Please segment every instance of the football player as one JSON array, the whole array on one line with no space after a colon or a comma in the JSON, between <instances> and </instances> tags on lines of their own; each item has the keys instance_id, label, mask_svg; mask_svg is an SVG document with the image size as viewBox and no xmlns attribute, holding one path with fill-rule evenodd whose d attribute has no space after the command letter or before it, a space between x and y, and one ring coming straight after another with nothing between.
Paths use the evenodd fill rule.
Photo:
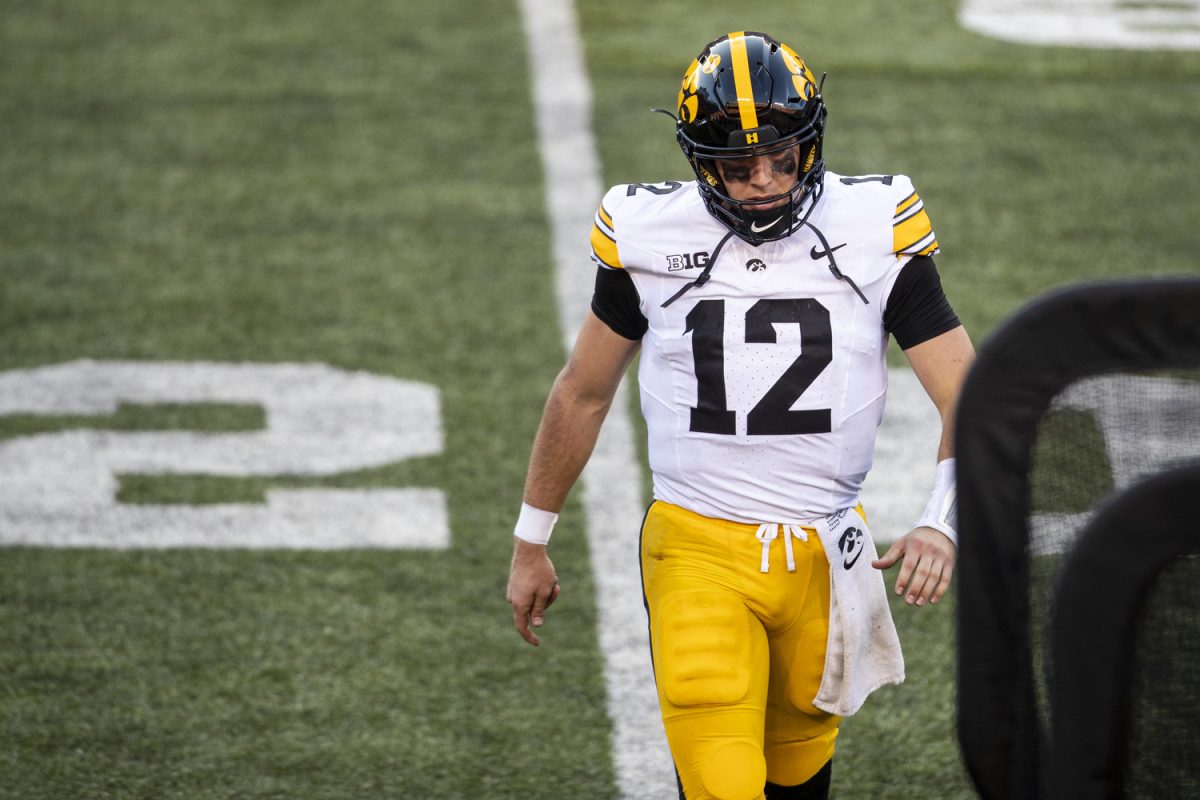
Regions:
<instances>
[{"instance_id":1,"label":"football player","mask_svg":"<svg viewBox=\"0 0 1200 800\"><path fill-rule=\"evenodd\" d=\"M597 266L593 301L572 353L552 387L533 449L515 537L508 592L517 630L531 645L560 589L545 546L565 497L587 461L619 381L640 347L639 382L655 496L642 528L641 561L656 681L666 732L685 799L827 798L837 726L878 684L902 679L902 664L853 695L853 684L876 667L851 646L859 593L885 592L880 570L902 563L894 587L914 607L938 602L949 586L956 553L952 416L974 348L943 292L932 257L940 251L929 217L909 177L899 175L842 176L827 170L821 153L827 114L819 83L794 50L764 33L733 32L710 43L688 67L677 100L676 138L697 180L615 186L603 197L591 235L591 255ZM884 405L888 335L894 337L943 419L933 489L926 513L877 560L857 559L862 547L873 549L859 497ZM896 635L884 603L885 624L866 620L867 639ZM845 582L856 561L868 577L858 584Z\"/></svg>"}]
</instances>

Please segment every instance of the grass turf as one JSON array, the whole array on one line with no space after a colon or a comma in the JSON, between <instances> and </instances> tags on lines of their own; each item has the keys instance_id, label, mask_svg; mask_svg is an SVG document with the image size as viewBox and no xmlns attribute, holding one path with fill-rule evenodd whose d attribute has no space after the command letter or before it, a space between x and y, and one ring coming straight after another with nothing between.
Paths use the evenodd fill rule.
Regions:
<instances>
[{"instance_id":1,"label":"grass turf","mask_svg":"<svg viewBox=\"0 0 1200 800\"><path fill-rule=\"evenodd\" d=\"M125 3L16 3L0 32L0 320L0 369L82 358L318 362L429 382L440 388L447 439L444 455L306 483L357 487L433 485L448 493L454 545L443 553L303 553L58 551L24 548L0 552L0 797L608 798L615 797L588 564L576 505L569 506L555 539L555 559L565 588L540 652L525 647L510 630L503 592L509 526L542 399L561 359L523 46L513 6L472 8L421 0L401 4ZM829 164L843 173L901 170L914 176L943 242L942 273L956 308L977 339L1020 303L1048 287L1087 278L1194 270L1197 176L1183 168L1196 126L1200 60L1194 55L1027 48L988 41L957 29L950 4L854 2L798 10L783 5L746 16L672 1L580 5L606 178L614 182L687 176L665 120L646 109L672 103L683 67L704 41L728 29L775 31L829 75ZM837 770L837 797L970 796L952 741L952 606L896 613L909 658L909 683L882 691L845 729ZM247 502L290 479L122 476L121 499L130 502ZM103 427L245 429L262 424L253 410L219 407L121 411ZM0 437L89 423L6 419Z\"/></svg>"},{"instance_id":2,"label":"grass turf","mask_svg":"<svg viewBox=\"0 0 1200 800\"><path fill-rule=\"evenodd\" d=\"M566 588L554 647L534 652L515 637L503 596L511 520L543 396L561 357L523 49L493 50L494 40L521 41L516 19L506 6L478 12L464 29L456 9L434 2L321 4L252 3L168 4L22 4L7 11L2 42L0 192L0 367L16 368L79 358L321 362L432 383L440 390L446 434L444 455L325 480L354 487L434 485L446 491L455 541L450 551L365 553L125 552L10 549L0 554L0 775L0 797L602 797L614 792L588 568L576 513L556 537L556 555ZM121 499L137 502L226 502L252 500L271 481L124 476ZM257 424L235 412L198 409L188 426L222 429ZM134 409L100 426L175 426ZM31 432L18 418L4 432ZM481 123L495 145L481 146Z\"/></svg>"},{"instance_id":3,"label":"grass turf","mask_svg":"<svg viewBox=\"0 0 1200 800\"><path fill-rule=\"evenodd\" d=\"M842 174L906 173L913 177L934 223L943 252L936 260L952 304L977 343L1017 307L1050 288L1082 281L1200 272L1194 253L1200 240L1188 220L1195 216L1200 174L1180 167L1188 162L1200 116L1200 56L1193 53L1129 52L1022 46L988 40L957 27L954 2L918 3L759 4L752 10L668 0L652 4L583 4L581 12L596 100L596 131L609 183L692 177L671 136L670 121L649 108L672 106L683 70L705 42L730 30L764 30L794 46L817 74L828 73L824 94L830 110L824 153L831 169ZM954 739L953 595L940 607L916 611L892 600L908 663L906 684L881 690L842 729L835 771L836 798L973 797ZM1083 474L1065 474L1038 498L1040 510L1077 510L1106 485L1092 419L1048 419L1047 436L1075 435L1092 456ZM1041 473L1080 466L1080 460L1043 447ZM905 363L893 346L890 363Z\"/></svg>"}]
</instances>

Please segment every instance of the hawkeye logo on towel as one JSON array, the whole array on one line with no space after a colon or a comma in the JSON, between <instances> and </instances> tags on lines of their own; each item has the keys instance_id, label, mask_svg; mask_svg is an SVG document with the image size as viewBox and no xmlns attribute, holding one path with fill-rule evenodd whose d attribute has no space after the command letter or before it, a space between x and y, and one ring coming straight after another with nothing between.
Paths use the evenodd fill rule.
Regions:
<instances>
[{"instance_id":1,"label":"hawkeye logo on towel","mask_svg":"<svg viewBox=\"0 0 1200 800\"><path fill-rule=\"evenodd\" d=\"M854 527L849 527L843 531L838 541L838 546L843 558L844 569L848 570L852 568L864 550L864 535L861 529Z\"/></svg>"}]
</instances>

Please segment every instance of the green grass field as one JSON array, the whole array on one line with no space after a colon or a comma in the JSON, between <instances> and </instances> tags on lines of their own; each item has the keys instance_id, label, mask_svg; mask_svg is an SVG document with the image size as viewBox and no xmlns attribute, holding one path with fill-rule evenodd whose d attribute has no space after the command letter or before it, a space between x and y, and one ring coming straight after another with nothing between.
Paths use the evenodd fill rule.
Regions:
<instances>
[{"instance_id":1,"label":"green grass field","mask_svg":"<svg viewBox=\"0 0 1200 800\"><path fill-rule=\"evenodd\" d=\"M446 435L442 454L324 477L120 476L119 499L130 504L255 502L271 487L438 488L446 494L453 544L444 551L63 550L22 546L0 552L0 798L615 798L592 584L577 501L568 506L552 547L565 591L535 652L515 635L504 596L510 536L530 445L548 386L562 361L523 33L516 5L406 0L400 3L163 2L9 2L0 31L0 371L82 359L322 363L436 386ZM1097 278L1199 271L1200 180L1192 163L1200 120L1200 54L1049 49L992 42L958 28L952 2L781 4L740 17L723 6L619 1L579 4L606 182L688 177L666 120L648 109L673 103L681 72L703 43L726 30L765 29L794 45L827 80L827 160L838 173L903 172L913 175L940 235L943 282L977 342L1017 306L1054 285ZM909 682L883 691L845 727L836 772L837 798L972 797L953 739L953 602L919 612L896 609L909 663ZM0 417L0 440L61 429L246 431L264 426L260 410L236 404L120 409L115 416ZM581 237L580 280L592 279Z\"/></svg>"}]
</instances>

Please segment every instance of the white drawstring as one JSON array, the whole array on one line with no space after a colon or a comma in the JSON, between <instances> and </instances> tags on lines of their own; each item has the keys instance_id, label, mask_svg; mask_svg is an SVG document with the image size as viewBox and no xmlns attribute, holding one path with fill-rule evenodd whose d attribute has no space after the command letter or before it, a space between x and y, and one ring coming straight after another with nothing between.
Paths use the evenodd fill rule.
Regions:
<instances>
[{"instance_id":1,"label":"white drawstring","mask_svg":"<svg viewBox=\"0 0 1200 800\"><path fill-rule=\"evenodd\" d=\"M778 537L780 525L773 523L761 523L756 532L756 539L762 543L762 555L760 569L762 573L769 573L769 555L771 542ZM783 526L787 567L788 572L795 572L795 563L792 540L793 536L804 542L808 542L808 535L802 526L788 524Z\"/></svg>"},{"instance_id":2,"label":"white drawstring","mask_svg":"<svg viewBox=\"0 0 1200 800\"><path fill-rule=\"evenodd\" d=\"M777 538L778 526L772 523L763 523L759 525L756 533L756 537L762 544L762 555L760 571L766 574L769 570L769 554L770 542Z\"/></svg>"}]
</instances>

